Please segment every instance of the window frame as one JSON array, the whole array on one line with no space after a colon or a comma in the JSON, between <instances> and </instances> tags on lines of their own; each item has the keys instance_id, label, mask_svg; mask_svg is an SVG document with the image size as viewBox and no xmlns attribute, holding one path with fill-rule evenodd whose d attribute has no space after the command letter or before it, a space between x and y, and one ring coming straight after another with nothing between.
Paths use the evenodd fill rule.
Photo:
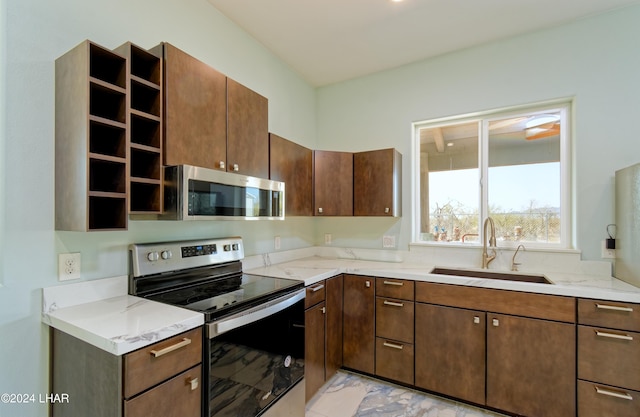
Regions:
<instances>
[{"instance_id":1,"label":"window frame","mask_svg":"<svg viewBox=\"0 0 640 417\"><path fill-rule=\"evenodd\" d=\"M411 196L413 209L412 222L412 244L441 247L446 246L462 246L466 247L481 246L484 240L482 224L488 213L488 187L484 184L488 177L489 122L496 120L552 111L560 111L562 128L560 132L560 199L561 237L559 243L549 243L525 242L528 248L537 249L563 249L570 250L574 248L573 221L572 192L573 188L572 177L572 156L571 136L573 121L573 101L570 97L554 100L446 117L412 122L412 178L413 184ZM471 122L479 122L479 133L478 144L480 176L479 181L479 215L478 222L480 238L477 243L441 242L424 241L420 239L421 211L421 179L420 130L424 129ZM513 248L521 242L499 242L498 247Z\"/></svg>"}]
</instances>

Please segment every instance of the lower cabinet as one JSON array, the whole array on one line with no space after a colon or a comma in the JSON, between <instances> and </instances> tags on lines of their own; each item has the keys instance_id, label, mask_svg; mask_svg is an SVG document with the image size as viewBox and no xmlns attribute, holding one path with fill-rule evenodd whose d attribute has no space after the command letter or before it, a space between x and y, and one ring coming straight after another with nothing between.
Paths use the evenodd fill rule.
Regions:
<instances>
[{"instance_id":1,"label":"lower cabinet","mask_svg":"<svg viewBox=\"0 0 640 417\"><path fill-rule=\"evenodd\" d=\"M332 377L342 365L342 314L343 292L343 276L339 275L308 287L305 302L306 306L305 315L305 400L309 401L328 379Z\"/></svg>"},{"instance_id":2,"label":"lower cabinet","mask_svg":"<svg viewBox=\"0 0 640 417\"><path fill-rule=\"evenodd\" d=\"M640 417L640 305L636 304L587 299L578 299L578 306L578 417Z\"/></svg>"},{"instance_id":3,"label":"lower cabinet","mask_svg":"<svg viewBox=\"0 0 640 417\"><path fill-rule=\"evenodd\" d=\"M576 344L575 299L568 297L550 296L513 292L419 282L416 286L415 373L415 385L421 388L518 415L533 417L576 416Z\"/></svg>"},{"instance_id":4,"label":"lower cabinet","mask_svg":"<svg viewBox=\"0 0 640 417\"><path fill-rule=\"evenodd\" d=\"M375 375L410 385L414 385L414 282L405 280L376 278L376 293L375 316L376 325L375 362Z\"/></svg>"},{"instance_id":5,"label":"lower cabinet","mask_svg":"<svg viewBox=\"0 0 640 417\"><path fill-rule=\"evenodd\" d=\"M487 353L486 406L526 416L540 417L574 416L576 406L576 382L575 325L535 319L487 313Z\"/></svg>"},{"instance_id":6,"label":"lower cabinet","mask_svg":"<svg viewBox=\"0 0 640 417\"><path fill-rule=\"evenodd\" d=\"M343 333L343 367L370 374L374 374L375 366L375 278L366 276L360 276L345 274L344 280Z\"/></svg>"},{"instance_id":7,"label":"lower cabinet","mask_svg":"<svg viewBox=\"0 0 640 417\"><path fill-rule=\"evenodd\" d=\"M122 356L116 356L58 330L52 329L51 352L52 392L67 393L70 399L69 403L53 403L51 413L53 417L69 416L120 417L133 417L159 415L166 417L200 417L202 408L202 328L197 328Z\"/></svg>"},{"instance_id":8,"label":"lower cabinet","mask_svg":"<svg viewBox=\"0 0 640 417\"><path fill-rule=\"evenodd\" d=\"M416 303L416 318L415 341L416 356L415 371L415 386L478 404L484 404L485 396L486 344L485 340L486 324L486 313L484 312L427 304Z\"/></svg>"}]
</instances>

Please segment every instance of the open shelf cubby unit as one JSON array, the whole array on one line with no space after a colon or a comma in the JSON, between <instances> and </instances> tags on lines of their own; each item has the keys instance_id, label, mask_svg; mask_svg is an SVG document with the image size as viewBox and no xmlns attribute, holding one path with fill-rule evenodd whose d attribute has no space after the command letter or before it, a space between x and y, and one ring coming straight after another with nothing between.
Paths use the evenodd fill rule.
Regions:
<instances>
[{"instance_id":1,"label":"open shelf cubby unit","mask_svg":"<svg viewBox=\"0 0 640 417\"><path fill-rule=\"evenodd\" d=\"M128 61L125 57L89 41L85 41L56 60L55 67L56 88L55 105L55 168L56 230L88 231L95 230L119 230L127 228L129 191L128 176L129 152L128 134L129 118L129 86Z\"/></svg>"},{"instance_id":2,"label":"open shelf cubby unit","mask_svg":"<svg viewBox=\"0 0 640 417\"><path fill-rule=\"evenodd\" d=\"M163 110L162 87L162 61L160 57L131 43L127 42L114 50L127 58L129 62L129 137L130 152L129 175L130 186L129 213L134 214L157 214L162 212L163 192L162 179L162 129Z\"/></svg>"}]
</instances>

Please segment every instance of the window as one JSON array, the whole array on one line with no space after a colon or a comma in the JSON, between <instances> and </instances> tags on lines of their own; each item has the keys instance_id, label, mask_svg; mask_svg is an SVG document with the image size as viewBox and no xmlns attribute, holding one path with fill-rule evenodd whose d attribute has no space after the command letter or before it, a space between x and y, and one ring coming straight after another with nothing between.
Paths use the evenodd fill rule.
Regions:
<instances>
[{"instance_id":1,"label":"window","mask_svg":"<svg viewBox=\"0 0 640 417\"><path fill-rule=\"evenodd\" d=\"M416 205L414 222L415 242L478 244L482 241L482 225L487 216L494 220L498 246L515 246L522 243L529 247L568 248L570 244L569 175L569 149L568 120L571 104L564 102L551 105L523 108L414 123L416 163L416 187L414 192Z\"/></svg>"}]
</instances>

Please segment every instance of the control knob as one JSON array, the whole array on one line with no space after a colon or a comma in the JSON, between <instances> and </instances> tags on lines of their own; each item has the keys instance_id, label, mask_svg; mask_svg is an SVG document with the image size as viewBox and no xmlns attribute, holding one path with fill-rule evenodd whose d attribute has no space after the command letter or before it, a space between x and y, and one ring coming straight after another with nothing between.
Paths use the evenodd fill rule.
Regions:
<instances>
[{"instance_id":1,"label":"control knob","mask_svg":"<svg viewBox=\"0 0 640 417\"><path fill-rule=\"evenodd\" d=\"M159 259L159 255L158 252L152 251L154 252L149 252L147 255L147 259L152 262L156 261Z\"/></svg>"},{"instance_id":2,"label":"control knob","mask_svg":"<svg viewBox=\"0 0 640 417\"><path fill-rule=\"evenodd\" d=\"M160 255L163 260L168 260L172 258L172 252L169 250L163 250Z\"/></svg>"}]
</instances>

